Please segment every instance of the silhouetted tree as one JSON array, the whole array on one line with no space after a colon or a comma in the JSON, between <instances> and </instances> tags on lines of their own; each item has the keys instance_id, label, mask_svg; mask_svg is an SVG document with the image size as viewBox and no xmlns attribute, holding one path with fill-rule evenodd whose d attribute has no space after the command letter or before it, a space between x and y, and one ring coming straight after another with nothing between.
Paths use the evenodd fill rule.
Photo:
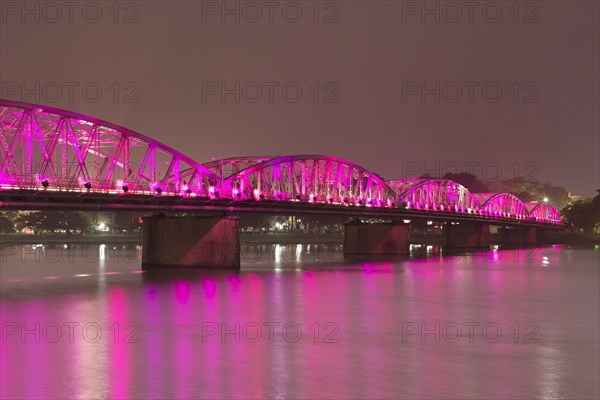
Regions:
<instances>
[{"instance_id":1,"label":"silhouetted tree","mask_svg":"<svg viewBox=\"0 0 600 400\"><path fill-rule=\"evenodd\" d=\"M600 225L600 196L597 196L590 200L583 200L577 201L565 207L561 212L568 227L577 231L582 231L585 233L593 233L595 229Z\"/></svg>"},{"instance_id":2,"label":"silhouetted tree","mask_svg":"<svg viewBox=\"0 0 600 400\"><path fill-rule=\"evenodd\" d=\"M142 213L130 212L115 212L111 219L112 223L111 228L114 231L120 232L127 231L136 231L141 229L142 225L140 219L143 215Z\"/></svg>"},{"instance_id":3,"label":"silhouetted tree","mask_svg":"<svg viewBox=\"0 0 600 400\"><path fill-rule=\"evenodd\" d=\"M507 192L515 195L525 202L542 202L547 197L550 203L558 209L564 208L570 201L567 190L562 187L536 181L531 181L524 178L515 178L490 184L491 191L496 192Z\"/></svg>"},{"instance_id":4,"label":"silhouetted tree","mask_svg":"<svg viewBox=\"0 0 600 400\"><path fill-rule=\"evenodd\" d=\"M89 225L89 220L79 212L71 212L53 211L41 212L37 211L29 213L22 213L15 218L15 224L19 229L23 229L27 228L33 230L36 235L42 232L54 232L64 230L69 234L75 231L84 232Z\"/></svg>"},{"instance_id":5,"label":"silhouetted tree","mask_svg":"<svg viewBox=\"0 0 600 400\"><path fill-rule=\"evenodd\" d=\"M13 233L15 232L15 228L13 220L8 214L3 212L4 213L0 213L0 233Z\"/></svg>"}]
</instances>

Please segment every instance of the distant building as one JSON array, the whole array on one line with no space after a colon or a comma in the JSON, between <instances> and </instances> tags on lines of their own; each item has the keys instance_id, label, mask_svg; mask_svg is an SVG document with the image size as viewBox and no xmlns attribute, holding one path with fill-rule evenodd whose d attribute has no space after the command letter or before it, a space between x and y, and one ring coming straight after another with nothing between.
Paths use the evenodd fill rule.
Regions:
<instances>
[{"instance_id":1,"label":"distant building","mask_svg":"<svg viewBox=\"0 0 600 400\"><path fill-rule=\"evenodd\" d=\"M581 200L582 200L582 196L573 194L569 192L568 195L569 198L571 202L575 202Z\"/></svg>"}]
</instances>

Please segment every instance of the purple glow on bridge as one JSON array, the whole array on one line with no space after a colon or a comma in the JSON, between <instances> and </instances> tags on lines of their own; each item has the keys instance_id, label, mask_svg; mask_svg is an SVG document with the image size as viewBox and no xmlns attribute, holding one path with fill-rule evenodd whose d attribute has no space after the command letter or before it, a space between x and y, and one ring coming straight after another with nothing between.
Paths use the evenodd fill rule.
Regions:
<instances>
[{"instance_id":1,"label":"purple glow on bridge","mask_svg":"<svg viewBox=\"0 0 600 400\"><path fill-rule=\"evenodd\" d=\"M414 179L386 181L376 174L349 161L329 156L313 155L244 157L216 160L202 164L146 136L101 120L66 111L39 105L0 100L0 189L10 190L110 194L121 196L137 195L208 198L214 200L296 202L327 206L411 209L432 213L472 214L485 217L532 221L551 224L560 224L560 215L554 207L546 203L527 205L510 193L470 193L468 189L453 181L441 179Z\"/></svg>"}]
</instances>

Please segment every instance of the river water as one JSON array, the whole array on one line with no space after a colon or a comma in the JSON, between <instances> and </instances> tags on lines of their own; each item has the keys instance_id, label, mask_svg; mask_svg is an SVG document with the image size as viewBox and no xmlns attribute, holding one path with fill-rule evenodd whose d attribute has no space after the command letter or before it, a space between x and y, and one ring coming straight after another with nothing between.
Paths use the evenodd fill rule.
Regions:
<instances>
[{"instance_id":1,"label":"river water","mask_svg":"<svg viewBox=\"0 0 600 400\"><path fill-rule=\"evenodd\" d=\"M523 250L492 250L474 254L448 255L433 247L414 248L413 256L401 259L375 260L344 259L336 245L244 246L242 271L140 271L140 246L94 245L4 245L1 254L0 276L1 304L0 398L75 399L167 398L171 399L356 398L502 398L599 398L600 339L600 252L596 249L575 249L557 246Z\"/></svg>"}]
</instances>

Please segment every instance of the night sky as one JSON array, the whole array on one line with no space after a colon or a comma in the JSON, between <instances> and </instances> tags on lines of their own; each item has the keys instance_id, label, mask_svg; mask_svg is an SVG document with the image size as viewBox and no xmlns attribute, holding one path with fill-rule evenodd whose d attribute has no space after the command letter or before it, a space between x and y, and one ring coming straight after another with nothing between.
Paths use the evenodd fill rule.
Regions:
<instances>
[{"instance_id":1,"label":"night sky","mask_svg":"<svg viewBox=\"0 0 600 400\"><path fill-rule=\"evenodd\" d=\"M488 181L518 176L559 185L578 195L592 196L600 185L599 66L599 1L545 1L516 3L512 1L482 2L472 10L461 3L384 1L280 2L266 7L263 2L140 1L116 4L112 1L81 2L74 9L46 7L44 2L28 2L33 13L23 15L22 2L2 1L0 35L0 97L49 105L101 118L143 133L202 161L239 155L324 154L348 159L389 179L429 174L472 170ZM237 23L235 14L221 14L224 8L240 10ZM435 14L420 14L427 9L439 8L439 23Z\"/></svg>"}]
</instances>

